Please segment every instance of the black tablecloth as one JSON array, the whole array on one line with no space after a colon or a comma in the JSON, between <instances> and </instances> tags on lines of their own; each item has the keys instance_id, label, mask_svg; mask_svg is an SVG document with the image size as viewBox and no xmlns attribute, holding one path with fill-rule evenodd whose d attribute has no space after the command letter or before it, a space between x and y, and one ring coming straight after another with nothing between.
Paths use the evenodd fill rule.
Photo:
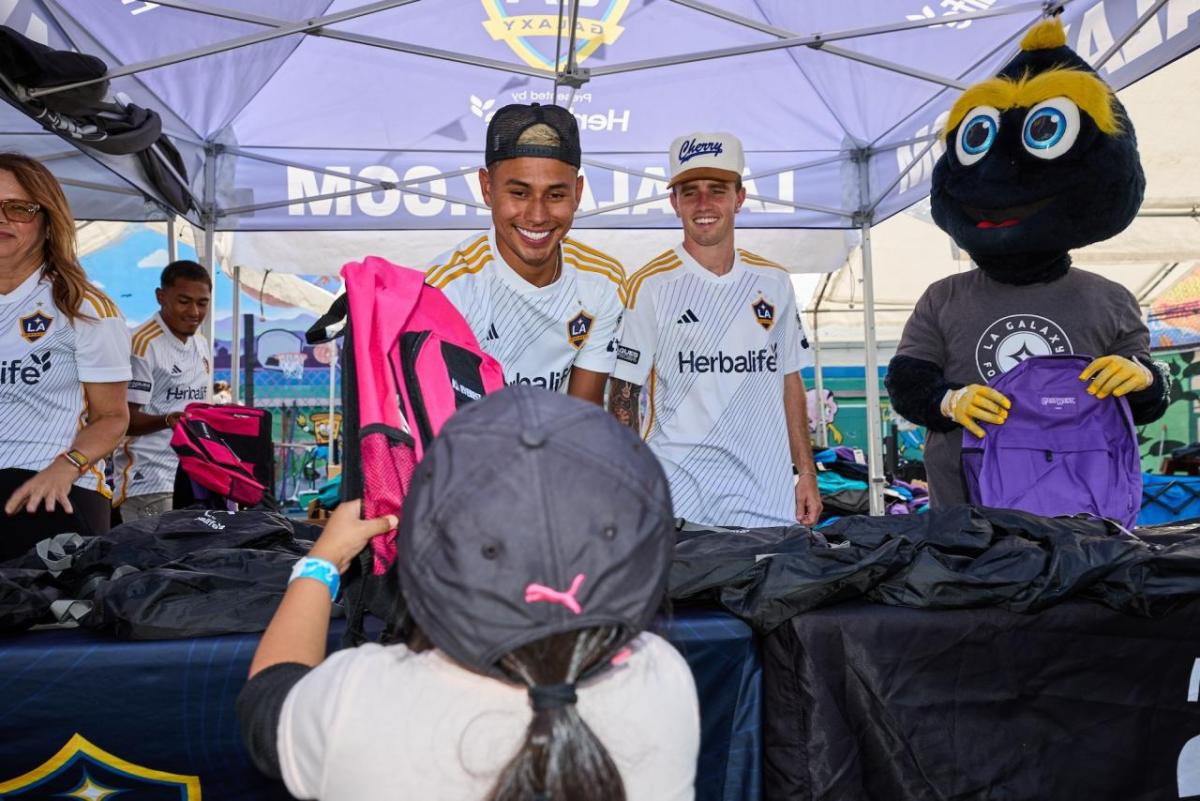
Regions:
<instances>
[{"instance_id":1,"label":"black tablecloth","mask_svg":"<svg viewBox=\"0 0 1200 801\"><path fill-rule=\"evenodd\" d=\"M1020 614L993 608L931 611L854 602L806 612L783 624L763 641L765 797L774 801L934 801L1044 801L1048 799L1139 801L1200 797L1200 602L1190 602L1161 619L1133 618L1094 603L1070 601L1034 614Z\"/></svg>"}]
</instances>

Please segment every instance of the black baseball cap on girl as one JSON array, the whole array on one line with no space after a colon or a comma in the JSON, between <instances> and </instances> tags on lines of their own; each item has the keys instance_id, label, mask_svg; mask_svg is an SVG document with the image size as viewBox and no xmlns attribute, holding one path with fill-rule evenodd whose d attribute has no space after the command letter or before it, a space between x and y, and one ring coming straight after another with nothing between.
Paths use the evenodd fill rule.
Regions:
<instances>
[{"instance_id":1,"label":"black baseball cap on girl","mask_svg":"<svg viewBox=\"0 0 1200 801\"><path fill-rule=\"evenodd\" d=\"M554 392L517 385L501 390L461 409L446 424L417 467L405 501L397 544L400 581L412 617L436 647L475 672L505 678L497 663L508 652L551 635L598 626L617 626L621 632L614 653L649 625L664 598L674 543L674 519L667 480L657 459L637 435L598 406Z\"/></svg>"}]
</instances>

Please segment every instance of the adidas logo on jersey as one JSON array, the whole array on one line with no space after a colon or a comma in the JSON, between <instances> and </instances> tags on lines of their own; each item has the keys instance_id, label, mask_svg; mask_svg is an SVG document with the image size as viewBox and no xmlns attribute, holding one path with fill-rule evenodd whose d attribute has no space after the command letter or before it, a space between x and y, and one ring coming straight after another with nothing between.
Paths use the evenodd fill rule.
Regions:
<instances>
[{"instance_id":1,"label":"adidas logo on jersey","mask_svg":"<svg viewBox=\"0 0 1200 801\"><path fill-rule=\"evenodd\" d=\"M536 386L554 391L559 391L565 383L570 372L570 367L560 372L552 372L547 376L526 377L517 372L510 380L506 375L506 385L522 384Z\"/></svg>"},{"instance_id":2,"label":"adidas logo on jersey","mask_svg":"<svg viewBox=\"0 0 1200 801\"><path fill-rule=\"evenodd\" d=\"M0 385L14 385L19 382L29 386L36 385L51 368L50 352L31 355L27 361L19 358L10 360L0 360Z\"/></svg>"},{"instance_id":3,"label":"adidas logo on jersey","mask_svg":"<svg viewBox=\"0 0 1200 801\"><path fill-rule=\"evenodd\" d=\"M676 320L677 324L683 324L699 322L699 319L695 313L689 308Z\"/></svg>"},{"instance_id":4,"label":"adidas logo on jersey","mask_svg":"<svg viewBox=\"0 0 1200 801\"><path fill-rule=\"evenodd\" d=\"M490 325L485 338L485 341L493 341L499 339L499 334L497 329L494 323Z\"/></svg>"},{"instance_id":5,"label":"adidas logo on jersey","mask_svg":"<svg viewBox=\"0 0 1200 801\"><path fill-rule=\"evenodd\" d=\"M773 344L768 348L748 351L744 354L730 355L720 351L712 355L697 354L694 350L685 355L682 351L678 355L680 373L747 373L778 372L777 346Z\"/></svg>"},{"instance_id":6,"label":"adidas logo on jersey","mask_svg":"<svg viewBox=\"0 0 1200 801\"><path fill-rule=\"evenodd\" d=\"M171 371L172 375L181 375L182 371L178 365L172 365Z\"/></svg>"}]
</instances>

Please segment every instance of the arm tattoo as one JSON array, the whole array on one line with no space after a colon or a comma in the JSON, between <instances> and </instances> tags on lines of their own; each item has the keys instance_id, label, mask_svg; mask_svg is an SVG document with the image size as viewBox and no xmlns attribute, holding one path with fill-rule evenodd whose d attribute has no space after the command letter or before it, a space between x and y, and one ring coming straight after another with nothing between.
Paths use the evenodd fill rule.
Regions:
<instances>
[{"instance_id":1,"label":"arm tattoo","mask_svg":"<svg viewBox=\"0 0 1200 801\"><path fill-rule=\"evenodd\" d=\"M610 411L622 425L628 426L636 433L640 434L639 403L640 386L617 379L612 379L609 400Z\"/></svg>"}]
</instances>

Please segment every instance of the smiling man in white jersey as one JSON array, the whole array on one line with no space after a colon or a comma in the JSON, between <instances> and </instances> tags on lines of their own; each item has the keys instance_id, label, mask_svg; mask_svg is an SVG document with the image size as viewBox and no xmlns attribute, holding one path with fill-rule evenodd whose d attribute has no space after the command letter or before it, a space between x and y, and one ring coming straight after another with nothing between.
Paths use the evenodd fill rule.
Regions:
<instances>
[{"instance_id":1,"label":"smiling man in white jersey","mask_svg":"<svg viewBox=\"0 0 1200 801\"><path fill-rule=\"evenodd\" d=\"M624 275L620 264L606 255L566 237L582 194L581 158L577 120L564 108L536 104L503 106L488 124L485 167L478 172L483 198L492 210L493 227L489 232L472 235L426 268L427 283L442 290L468 322L483 349L502 363L506 384L530 384L600 403L615 360L615 345L622 315Z\"/></svg>"},{"instance_id":2,"label":"smiling man in white jersey","mask_svg":"<svg viewBox=\"0 0 1200 801\"><path fill-rule=\"evenodd\" d=\"M161 309L134 332L132 339L132 376L127 395L130 414L128 436L114 454L114 507L119 507L124 522L170 511L178 460L170 445L173 427L189 403L207 400L211 377L208 342L198 331L208 312L211 298L211 280L206 269L194 261L182 260L170 263L162 272L156 297Z\"/></svg>"},{"instance_id":3,"label":"smiling man in white jersey","mask_svg":"<svg viewBox=\"0 0 1200 801\"><path fill-rule=\"evenodd\" d=\"M641 432L667 472L676 515L696 524L728 526L763 526L818 522L821 506L808 434L805 392L799 369L810 362L789 276L781 266L734 246L734 218L746 196L741 180L744 158L741 143L731 135L698 133L676 139L671 148L671 204L683 223L684 242L654 259L629 278L625 320L609 403L618 419ZM643 424L638 413L639 391L648 384L648 418Z\"/></svg>"}]
</instances>

